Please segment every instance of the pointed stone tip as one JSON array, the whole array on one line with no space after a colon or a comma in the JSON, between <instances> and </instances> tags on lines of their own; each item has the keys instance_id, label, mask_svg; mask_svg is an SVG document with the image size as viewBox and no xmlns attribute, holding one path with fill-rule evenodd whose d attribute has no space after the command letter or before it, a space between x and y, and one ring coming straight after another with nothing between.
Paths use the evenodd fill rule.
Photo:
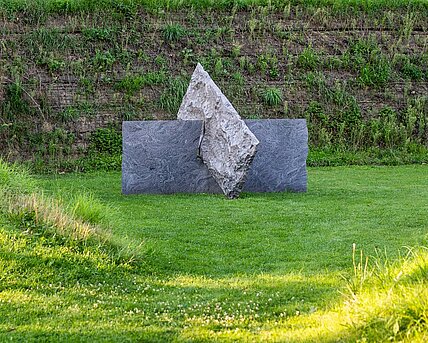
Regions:
<instances>
[{"instance_id":1,"label":"pointed stone tip","mask_svg":"<svg viewBox=\"0 0 428 343\"><path fill-rule=\"evenodd\" d=\"M205 78L212 81L211 77L209 75L204 69L202 65L198 62L196 67L193 73L192 74L192 79L195 78ZM190 85L189 86L190 88Z\"/></svg>"},{"instance_id":2,"label":"pointed stone tip","mask_svg":"<svg viewBox=\"0 0 428 343\"><path fill-rule=\"evenodd\" d=\"M194 73L206 73L206 72L201 64L198 62L196 67L194 71Z\"/></svg>"}]
</instances>

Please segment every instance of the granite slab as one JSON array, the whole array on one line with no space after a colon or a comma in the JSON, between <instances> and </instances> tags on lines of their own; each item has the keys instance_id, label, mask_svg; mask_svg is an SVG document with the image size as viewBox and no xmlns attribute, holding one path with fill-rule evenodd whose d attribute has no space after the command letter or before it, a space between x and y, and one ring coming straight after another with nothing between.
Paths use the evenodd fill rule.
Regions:
<instances>
[{"instance_id":1,"label":"granite slab","mask_svg":"<svg viewBox=\"0 0 428 343\"><path fill-rule=\"evenodd\" d=\"M196 120L189 121L177 120L169 121L137 121L123 122L122 193L127 194L150 193L166 194L177 193L222 193L222 190L211 175L208 169L198 156L198 147L202 129L202 121ZM280 192L284 191L301 192L306 191L307 178L306 161L308 150L308 133L305 119L268 119L266 120L246 120L244 121L260 142L258 146L256 155L250 168L244 187L244 192Z\"/></svg>"},{"instance_id":2,"label":"granite slab","mask_svg":"<svg viewBox=\"0 0 428 343\"><path fill-rule=\"evenodd\" d=\"M198 156L198 148L202 127L202 121L175 121L135 121L123 122L122 128L123 136L122 183L122 193L127 194L150 193L160 194L183 193L222 193L222 191Z\"/></svg>"},{"instance_id":3,"label":"granite slab","mask_svg":"<svg viewBox=\"0 0 428 343\"><path fill-rule=\"evenodd\" d=\"M266 119L264 120L244 120L248 127L253 132L260 142L257 148L257 152L250 168L243 190L245 192L280 192L284 191L303 192L307 191L307 177L306 160L308 152L308 133L305 119Z\"/></svg>"}]
</instances>

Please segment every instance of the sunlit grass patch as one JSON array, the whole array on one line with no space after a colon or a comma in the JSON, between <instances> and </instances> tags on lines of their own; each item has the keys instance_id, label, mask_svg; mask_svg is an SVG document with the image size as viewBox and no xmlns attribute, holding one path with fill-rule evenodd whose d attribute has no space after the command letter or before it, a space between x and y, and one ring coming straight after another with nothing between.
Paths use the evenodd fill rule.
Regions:
<instances>
[{"instance_id":1,"label":"sunlit grass patch","mask_svg":"<svg viewBox=\"0 0 428 343\"><path fill-rule=\"evenodd\" d=\"M360 293L354 293L346 303L344 310L349 313L347 324L352 332L359 337L365 337L370 341L379 341L387 339L395 341L418 341L428 337L428 251L425 247L417 249L410 250L408 255L393 262L381 263L377 262L368 285L362 288Z\"/></svg>"}]
</instances>

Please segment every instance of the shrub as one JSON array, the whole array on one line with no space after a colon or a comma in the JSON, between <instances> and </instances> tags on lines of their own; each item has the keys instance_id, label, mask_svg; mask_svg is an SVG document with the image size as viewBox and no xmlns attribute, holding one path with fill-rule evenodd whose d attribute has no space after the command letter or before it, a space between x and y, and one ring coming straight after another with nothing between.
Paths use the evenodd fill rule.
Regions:
<instances>
[{"instance_id":1,"label":"shrub","mask_svg":"<svg viewBox=\"0 0 428 343\"><path fill-rule=\"evenodd\" d=\"M91 152L104 153L112 155L116 155L121 154L122 150L122 138L120 132L111 127L109 128L99 128L93 132L90 137L90 146L89 151Z\"/></svg>"}]
</instances>

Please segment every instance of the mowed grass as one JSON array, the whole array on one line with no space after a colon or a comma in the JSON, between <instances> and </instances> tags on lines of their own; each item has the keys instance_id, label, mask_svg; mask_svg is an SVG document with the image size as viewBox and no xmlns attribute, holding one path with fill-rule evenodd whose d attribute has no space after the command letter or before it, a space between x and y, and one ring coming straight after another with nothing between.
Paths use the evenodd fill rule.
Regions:
<instances>
[{"instance_id":1,"label":"mowed grass","mask_svg":"<svg viewBox=\"0 0 428 343\"><path fill-rule=\"evenodd\" d=\"M427 229L428 191L428 166L407 166L394 168L380 167L348 167L309 169L308 193L244 194L236 201L227 201L222 195L121 195L120 173L92 175L79 174L43 180L44 188L55 193L69 194L85 190L115 209L110 221L115 235L126 242L126 238L145 242L145 247L151 249L151 265L156 271L168 274L192 273L219 277L245 273L279 273L302 270L312 272L325 268L336 271L349 267L351 248L354 242L368 254L373 254L377 248L396 255L401 247L421 244Z\"/></svg>"},{"instance_id":2,"label":"mowed grass","mask_svg":"<svg viewBox=\"0 0 428 343\"><path fill-rule=\"evenodd\" d=\"M356 290L348 286L365 282L363 262L354 270L352 259L353 243L369 257L369 268L380 261L395 260L408 251L405 247L428 244L428 166L414 166L396 167L345 167L309 169L308 193L302 194L243 194L241 198L230 202L220 195L120 195L120 173L66 175L52 178L41 177L38 181L47 195L62 196L65 200L78 198L82 192L91 194L88 198L104 204L113 240L119 245L133 249L139 258L128 263L116 262L97 250L70 250L49 241L41 244L37 238L15 231L8 220L1 219L2 234L1 255L3 269L0 279L0 340L23 341L229 341L333 341L339 339L354 341L359 334L353 325L341 311L344 301L354 298ZM391 325L392 338L400 334L401 323Z\"/></svg>"}]
</instances>

